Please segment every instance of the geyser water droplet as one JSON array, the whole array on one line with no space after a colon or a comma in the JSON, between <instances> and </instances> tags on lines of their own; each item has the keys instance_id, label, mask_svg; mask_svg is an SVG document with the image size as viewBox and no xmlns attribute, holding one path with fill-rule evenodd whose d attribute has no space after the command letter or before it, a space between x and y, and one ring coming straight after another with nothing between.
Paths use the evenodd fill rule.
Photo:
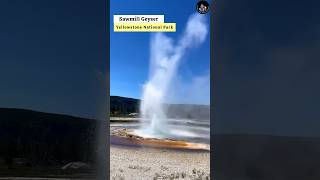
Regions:
<instances>
[{"instance_id":1,"label":"geyser water droplet","mask_svg":"<svg viewBox=\"0 0 320 180\"><path fill-rule=\"evenodd\" d=\"M179 41L175 45L173 40L161 32L153 35L150 46L151 51L150 64L150 72L148 81L144 85L142 99L140 107L141 118L148 120L147 124L135 132L144 137L155 137L162 138L176 136L190 136L195 135L190 132L175 130L171 130L167 123L168 119L164 110L164 106L166 95L170 89L173 77L176 75L180 62L187 49L203 42L207 34L207 25L205 22L205 17L198 14L192 14L189 19L184 33Z\"/></svg>"}]
</instances>

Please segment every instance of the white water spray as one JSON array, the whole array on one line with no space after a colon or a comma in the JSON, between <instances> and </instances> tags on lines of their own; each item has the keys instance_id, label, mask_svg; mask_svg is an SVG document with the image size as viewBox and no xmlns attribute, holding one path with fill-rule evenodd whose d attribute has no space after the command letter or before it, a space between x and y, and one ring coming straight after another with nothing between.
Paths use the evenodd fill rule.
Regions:
<instances>
[{"instance_id":1,"label":"white water spray","mask_svg":"<svg viewBox=\"0 0 320 180\"><path fill-rule=\"evenodd\" d=\"M206 23L205 22L205 16L198 14L192 14L189 19L185 31L180 39L175 44L173 40L162 33L157 33L152 36L150 50L151 48L150 66L149 79L144 85L142 99L140 107L140 112L143 119L148 121L148 125L140 129L138 132L144 136L159 137L165 137L173 132L167 125L167 117L164 110L164 105L167 92L169 91L172 80L175 75L181 60L187 50L205 41L208 32Z\"/></svg>"}]
</instances>

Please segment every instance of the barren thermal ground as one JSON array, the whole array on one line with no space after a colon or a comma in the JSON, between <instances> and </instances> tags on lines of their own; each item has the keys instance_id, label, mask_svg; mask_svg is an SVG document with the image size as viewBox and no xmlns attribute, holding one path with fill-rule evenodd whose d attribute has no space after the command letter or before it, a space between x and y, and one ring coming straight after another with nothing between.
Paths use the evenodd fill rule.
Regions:
<instances>
[{"instance_id":1,"label":"barren thermal ground","mask_svg":"<svg viewBox=\"0 0 320 180\"><path fill-rule=\"evenodd\" d=\"M157 179L210 179L210 152L201 151L203 152L186 151L152 148L130 147L119 146L115 145L110 145L110 179L128 179L132 180Z\"/></svg>"}]
</instances>

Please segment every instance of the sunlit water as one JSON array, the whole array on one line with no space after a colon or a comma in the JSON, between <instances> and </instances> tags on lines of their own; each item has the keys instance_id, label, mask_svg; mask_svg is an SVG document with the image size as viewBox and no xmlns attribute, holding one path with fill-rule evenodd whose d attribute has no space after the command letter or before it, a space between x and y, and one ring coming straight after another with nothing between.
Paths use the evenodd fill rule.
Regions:
<instances>
[{"instance_id":1,"label":"sunlit water","mask_svg":"<svg viewBox=\"0 0 320 180\"><path fill-rule=\"evenodd\" d=\"M163 134L159 133L154 133L151 131L148 132L147 130L143 131L141 131L141 127L146 127L146 125L150 122L147 120L142 120L138 122L126 123L111 123L111 130L120 129L124 128L134 130L136 134L143 137L156 138L161 138L159 139L166 138L180 140L185 140L190 142L203 143L209 144L210 142L210 121L208 120L185 119L184 119L167 119L167 127L168 133Z\"/></svg>"}]
</instances>

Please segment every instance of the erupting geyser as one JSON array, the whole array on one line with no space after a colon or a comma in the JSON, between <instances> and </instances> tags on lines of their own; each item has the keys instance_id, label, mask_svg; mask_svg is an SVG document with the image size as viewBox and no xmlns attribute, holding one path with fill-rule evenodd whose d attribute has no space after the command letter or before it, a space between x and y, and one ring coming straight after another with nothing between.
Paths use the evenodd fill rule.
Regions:
<instances>
[{"instance_id":1,"label":"erupting geyser","mask_svg":"<svg viewBox=\"0 0 320 180\"><path fill-rule=\"evenodd\" d=\"M187 50L199 44L204 42L208 32L207 24L205 22L205 16L198 14L192 14L187 23L185 31L180 39L176 43L170 38L162 33L157 33L152 36L150 48L151 48L149 80L144 85L143 90L142 101L140 106L141 118L148 121L147 125L140 128L136 133L142 136L157 137L169 137L175 133L173 130L168 127L166 114L164 110L164 104L169 90L170 92L170 86L173 78L176 74L181 60Z\"/></svg>"}]
</instances>

